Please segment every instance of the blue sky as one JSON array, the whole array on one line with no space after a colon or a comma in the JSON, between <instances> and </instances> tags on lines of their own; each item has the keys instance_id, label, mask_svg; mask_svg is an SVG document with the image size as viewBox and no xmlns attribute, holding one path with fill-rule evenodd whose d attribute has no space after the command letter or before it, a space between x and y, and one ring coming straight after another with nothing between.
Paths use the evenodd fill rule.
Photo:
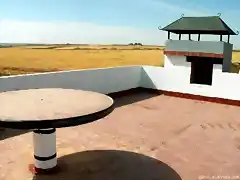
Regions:
<instances>
[{"instance_id":1,"label":"blue sky","mask_svg":"<svg viewBox=\"0 0 240 180\"><path fill-rule=\"evenodd\" d=\"M217 15L218 11L223 14L221 16L230 27L234 30L240 30L240 22L237 21L240 13L237 8L240 7L240 1L236 0L145 0L57 0L10 0L6 1L0 1L0 41L14 42L27 42L64 43L68 42L77 43L127 43L131 41L136 41L149 44L163 44L166 39L166 34L157 30L158 25L164 26L177 19L183 14L186 16L196 16ZM238 43L239 37L232 37L232 41L235 45L240 47L240 43Z\"/></svg>"}]
</instances>

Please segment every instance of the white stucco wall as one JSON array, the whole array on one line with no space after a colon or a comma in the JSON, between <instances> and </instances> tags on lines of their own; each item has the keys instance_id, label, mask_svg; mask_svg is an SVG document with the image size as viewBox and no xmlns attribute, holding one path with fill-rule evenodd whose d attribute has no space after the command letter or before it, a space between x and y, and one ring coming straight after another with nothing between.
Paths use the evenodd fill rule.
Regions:
<instances>
[{"instance_id":1,"label":"white stucco wall","mask_svg":"<svg viewBox=\"0 0 240 180\"><path fill-rule=\"evenodd\" d=\"M127 66L125 67L109 68L80 70L60 72L46 73L37 74L29 75L25 75L5 77L0 77L0 92L5 91L34 88L68 88L88 90L104 93L108 93L121 91L137 87L139 87L141 78L141 66Z\"/></svg>"},{"instance_id":2,"label":"white stucco wall","mask_svg":"<svg viewBox=\"0 0 240 180\"><path fill-rule=\"evenodd\" d=\"M191 70L190 67L183 67L181 62L179 66L172 66L171 64L179 63L170 58L167 59L168 63L166 67L144 66L131 66L112 68L93 69L69 71L28 75L4 77L0 77L0 92L5 91L34 88L68 88L88 90L104 93L116 92L138 87L152 88L154 89L186 93L213 97L228 98L226 99L240 100L240 75L232 73L221 73L221 66L216 65L213 75L212 86L204 85L190 84L190 74ZM179 57L180 60L185 58Z\"/></svg>"},{"instance_id":3,"label":"white stucco wall","mask_svg":"<svg viewBox=\"0 0 240 180\"><path fill-rule=\"evenodd\" d=\"M240 78L239 74L231 73L226 73L215 71L213 74L213 80L212 87L214 88L214 92L215 96L223 97L224 98L240 100Z\"/></svg>"},{"instance_id":4,"label":"white stucco wall","mask_svg":"<svg viewBox=\"0 0 240 180\"><path fill-rule=\"evenodd\" d=\"M191 84L190 85L191 63L186 61L186 57L182 56L174 56L164 55L165 63L164 67L143 66L142 73L142 77L141 86L143 87L169 91L186 93L205 96L223 98L236 100L240 100L240 78L239 74L231 73L222 73L222 65L214 65L213 69L212 86L207 85Z\"/></svg>"},{"instance_id":5,"label":"white stucco wall","mask_svg":"<svg viewBox=\"0 0 240 180\"><path fill-rule=\"evenodd\" d=\"M162 90L177 92L187 93L196 95L200 95L210 97L216 97L229 99L236 100L240 100L240 78L239 74L231 73L223 73L220 69L216 69L213 73L212 85L210 86L208 85L190 84L190 74L191 70L187 68L168 68L148 66L143 66L143 69L142 69L144 76L142 77L141 86L146 88L150 88L154 87L155 89ZM152 81L146 81L150 79ZM220 67L215 67L218 68Z\"/></svg>"},{"instance_id":6,"label":"white stucco wall","mask_svg":"<svg viewBox=\"0 0 240 180\"><path fill-rule=\"evenodd\" d=\"M176 68L180 69L185 68L183 69L188 68L192 67L191 66L191 63L186 61L186 56L176 56L168 55L164 55L164 67L167 68L173 68L177 69Z\"/></svg>"},{"instance_id":7,"label":"white stucco wall","mask_svg":"<svg viewBox=\"0 0 240 180\"><path fill-rule=\"evenodd\" d=\"M222 71L222 65L220 64L214 64L213 67L213 73L216 72L222 73L223 69Z\"/></svg>"}]
</instances>

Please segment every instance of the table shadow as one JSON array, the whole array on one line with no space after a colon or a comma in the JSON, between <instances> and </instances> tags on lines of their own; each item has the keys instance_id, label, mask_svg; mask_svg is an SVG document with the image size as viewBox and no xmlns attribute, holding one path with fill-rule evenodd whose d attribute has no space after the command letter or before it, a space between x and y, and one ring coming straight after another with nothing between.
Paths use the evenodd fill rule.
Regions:
<instances>
[{"instance_id":1,"label":"table shadow","mask_svg":"<svg viewBox=\"0 0 240 180\"><path fill-rule=\"evenodd\" d=\"M68 155L59 158L59 171L52 174L44 175L38 175L33 178L33 180L97 180L182 180L176 171L166 164L158 160L144 155L126 151L110 150L96 150L92 151L86 151Z\"/></svg>"},{"instance_id":2,"label":"table shadow","mask_svg":"<svg viewBox=\"0 0 240 180\"><path fill-rule=\"evenodd\" d=\"M122 93L122 95L120 91L120 93L113 93L108 95L114 99L114 103L116 108L131 104L141 101L149 99L160 95L160 93L153 92L142 88L135 88L135 89L128 91Z\"/></svg>"},{"instance_id":3,"label":"table shadow","mask_svg":"<svg viewBox=\"0 0 240 180\"><path fill-rule=\"evenodd\" d=\"M15 129L1 128L0 131L0 141L5 139L20 135L30 132L32 130L23 130Z\"/></svg>"}]
</instances>

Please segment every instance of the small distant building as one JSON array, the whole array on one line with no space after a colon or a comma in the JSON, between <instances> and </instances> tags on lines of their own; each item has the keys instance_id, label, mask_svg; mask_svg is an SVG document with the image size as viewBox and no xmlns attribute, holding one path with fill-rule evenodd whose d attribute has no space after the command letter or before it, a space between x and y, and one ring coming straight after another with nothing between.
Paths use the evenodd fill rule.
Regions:
<instances>
[{"instance_id":1,"label":"small distant building","mask_svg":"<svg viewBox=\"0 0 240 180\"><path fill-rule=\"evenodd\" d=\"M182 17L163 28L161 30L168 32L168 39L166 43L166 47L164 51L165 62L164 64L165 68L175 68L177 71L177 68L183 68L190 69L189 79L190 83L195 84L199 84L212 85L212 80L213 72L217 71L220 72L230 72L231 68L232 52L233 46L230 42L230 35L238 35L218 16L208 16L206 17ZM201 35L219 35L219 41L201 41ZM171 40L171 33L178 34L178 40ZM182 40L182 35L188 35L188 40ZM198 38L193 41L191 35L196 34ZM227 42L223 42L223 36L227 36Z\"/></svg>"}]
</instances>

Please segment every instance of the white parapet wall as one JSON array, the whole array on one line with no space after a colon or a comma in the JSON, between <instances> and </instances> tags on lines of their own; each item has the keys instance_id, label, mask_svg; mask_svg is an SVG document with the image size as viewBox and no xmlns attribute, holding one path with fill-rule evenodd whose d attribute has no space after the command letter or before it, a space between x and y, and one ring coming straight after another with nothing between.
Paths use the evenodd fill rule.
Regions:
<instances>
[{"instance_id":1,"label":"white parapet wall","mask_svg":"<svg viewBox=\"0 0 240 180\"><path fill-rule=\"evenodd\" d=\"M168 69L170 68L179 69L184 69L182 68L186 69L186 68L190 69L191 67L191 63L189 62L187 62L187 60L186 56L180 56L164 55L164 67Z\"/></svg>"},{"instance_id":2,"label":"white parapet wall","mask_svg":"<svg viewBox=\"0 0 240 180\"><path fill-rule=\"evenodd\" d=\"M87 90L94 91L106 94L130 89L140 87L176 92L186 93L196 95L200 95L210 97L215 97L236 100L240 100L240 75L232 73L222 73L217 64L213 73L212 86L206 85L190 84L190 75L191 71L190 67L176 66L171 66L171 62L169 65L165 64L168 68L164 67L148 66L130 66L110 68L92 69L57 72L26 75L12 76L0 77L0 92L33 88L67 88ZM178 58L182 60L182 57Z\"/></svg>"},{"instance_id":3,"label":"white parapet wall","mask_svg":"<svg viewBox=\"0 0 240 180\"><path fill-rule=\"evenodd\" d=\"M151 88L168 91L184 93L209 97L215 97L234 100L240 100L240 78L239 74L231 73L224 73L217 70L213 72L212 86L208 85L192 84L190 82L190 69L186 68L169 68L159 67L147 66L143 66L142 73L142 77L141 86L147 88Z\"/></svg>"},{"instance_id":4,"label":"white parapet wall","mask_svg":"<svg viewBox=\"0 0 240 180\"><path fill-rule=\"evenodd\" d=\"M209 97L215 97L234 100L240 100L240 78L239 74L232 73L222 72L222 65L214 65L212 80L212 85L208 85L192 84L190 83L191 67L191 63L186 61L186 56L178 56L164 55L165 60L164 67L143 66L142 73L142 87L151 88L168 91L184 93Z\"/></svg>"},{"instance_id":5,"label":"white parapet wall","mask_svg":"<svg viewBox=\"0 0 240 180\"><path fill-rule=\"evenodd\" d=\"M116 92L138 87L140 86L141 76L141 66L126 66L122 67L107 68L93 69L79 70L69 71L57 72L34 74L28 75L8 76L0 77L0 92L6 91L19 90L33 88L67 88L87 90L94 91L102 93L109 93Z\"/></svg>"}]
</instances>

